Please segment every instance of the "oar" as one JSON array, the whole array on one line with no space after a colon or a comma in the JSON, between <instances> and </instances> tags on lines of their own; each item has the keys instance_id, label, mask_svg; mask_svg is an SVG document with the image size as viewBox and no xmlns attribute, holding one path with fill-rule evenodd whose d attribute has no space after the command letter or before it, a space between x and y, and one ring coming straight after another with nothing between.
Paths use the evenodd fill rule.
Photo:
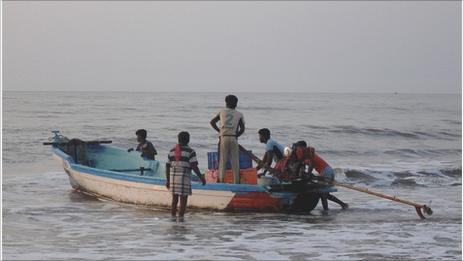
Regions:
<instances>
[{"instance_id":1,"label":"oar","mask_svg":"<svg viewBox=\"0 0 464 261\"><path fill-rule=\"evenodd\" d=\"M249 156L252 160L259 164L263 161L258 157L255 155L250 151L246 149L241 145L239 143L239 150L243 152ZM279 175L282 173L276 169L267 166L263 166L264 169L270 171L268 172L273 173Z\"/></svg>"},{"instance_id":2,"label":"oar","mask_svg":"<svg viewBox=\"0 0 464 261\"><path fill-rule=\"evenodd\" d=\"M239 145L239 150L245 153L246 154L253 160L257 163L261 163L261 159L255 155L250 151L246 149L241 145Z\"/></svg>"},{"instance_id":3,"label":"oar","mask_svg":"<svg viewBox=\"0 0 464 261\"><path fill-rule=\"evenodd\" d=\"M422 212L421 210L422 210L428 215L432 215L433 213L432 209L428 206L424 204L424 205L419 204L414 202L398 198L394 196L385 195L380 193L371 191L367 189L363 188L356 187L345 183L337 182L333 182L334 185L354 190L372 195L397 202L412 206L414 207L417 213L421 219L425 219L425 217Z\"/></svg>"},{"instance_id":4,"label":"oar","mask_svg":"<svg viewBox=\"0 0 464 261\"><path fill-rule=\"evenodd\" d=\"M144 171L150 171L153 169L149 168L139 167L141 168L135 169L112 169L109 171L124 172L129 172L136 171L140 171L142 176L143 176Z\"/></svg>"},{"instance_id":5,"label":"oar","mask_svg":"<svg viewBox=\"0 0 464 261\"><path fill-rule=\"evenodd\" d=\"M113 142L110 140L93 140L91 141L83 141L84 143L89 144L109 144ZM43 145L56 145L65 144L69 143L69 141L63 142L65 141L60 141L62 142L43 142Z\"/></svg>"},{"instance_id":6,"label":"oar","mask_svg":"<svg viewBox=\"0 0 464 261\"><path fill-rule=\"evenodd\" d=\"M147 168L141 167L140 168L132 169L111 169L110 171L124 172L137 171L143 170L147 171L151 171L151 168Z\"/></svg>"}]
</instances>

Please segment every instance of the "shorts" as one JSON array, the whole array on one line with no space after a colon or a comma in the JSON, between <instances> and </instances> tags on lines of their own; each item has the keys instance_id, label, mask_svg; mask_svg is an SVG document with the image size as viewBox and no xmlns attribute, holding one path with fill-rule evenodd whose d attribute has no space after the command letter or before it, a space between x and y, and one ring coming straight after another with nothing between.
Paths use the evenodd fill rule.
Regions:
<instances>
[{"instance_id":1,"label":"shorts","mask_svg":"<svg viewBox=\"0 0 464 261\"><path fill-rule=\"evenodd\" d=\"M329 166L327 166L323 169L322 174L322 176L328 181L334 181L334 173L333 169Z\"/></svg>"}]
</instances>

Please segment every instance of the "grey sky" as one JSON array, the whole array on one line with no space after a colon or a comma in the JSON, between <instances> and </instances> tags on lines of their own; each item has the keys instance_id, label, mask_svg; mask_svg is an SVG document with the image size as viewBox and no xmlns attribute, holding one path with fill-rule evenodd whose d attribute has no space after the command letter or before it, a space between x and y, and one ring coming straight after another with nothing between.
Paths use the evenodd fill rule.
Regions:
<instances>
[{"instance_id":1,"label":"grey sky","mask_svg":"<svg viewBox=\"0 0 464 261\"><path fill-rule=\"evenodd\" d=\"M245 91L364 92L388 92L461 93L461 1L438 2L419 1L403 2L394 1L386 2L317 1L297 2L133 2L129 1L107 2L22 2L8 1L3 3L3 91L26 90L171 91L202 91L241 92Z\"/></svg>"}]
</instances>

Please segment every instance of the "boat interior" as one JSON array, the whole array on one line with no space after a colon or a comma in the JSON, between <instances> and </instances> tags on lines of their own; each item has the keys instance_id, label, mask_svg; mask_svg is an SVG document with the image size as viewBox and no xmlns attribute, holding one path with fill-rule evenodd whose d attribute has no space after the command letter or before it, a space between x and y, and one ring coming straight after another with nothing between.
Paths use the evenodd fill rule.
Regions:
<instances>
[{"instance_id":1,"label":"boat interior","mask_svg":"<svg viewBox=\"0 0 464 261\"><path fill-rule=\"evenodd\" d=\"M75 163L94 168L134 175L159 178L165 179L165 166L156 160L146 160L141 157L139 152L133 151L131 152L115 147L98 144L90 144L82 142L74 142L70 142L59 146L62 151L72 157Z\"/></svg>"}]
</instances>

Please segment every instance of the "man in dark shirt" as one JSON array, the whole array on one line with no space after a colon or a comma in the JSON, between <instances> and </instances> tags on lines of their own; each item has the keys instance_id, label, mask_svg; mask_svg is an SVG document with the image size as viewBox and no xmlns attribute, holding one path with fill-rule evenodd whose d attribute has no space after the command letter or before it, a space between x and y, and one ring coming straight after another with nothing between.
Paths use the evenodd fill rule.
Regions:
<instances>
[{"instance_id":1,"label":"man in dark shirt","mask_svg":"<svg viewBox=\"0 0 464 261\"><path fill-rule=\"evenodd\" d=\"M155 155L157 155L157 151L153 145L150 141L146 140L147 135L147 131L143 129L140 129L136 131L136 132L138 144L135 150L141 152L141 156L145 159L151 160L155 160ZM134 150L135 149L131 148L127 150L130 152Z\"/></svg>"}]
</instances>

